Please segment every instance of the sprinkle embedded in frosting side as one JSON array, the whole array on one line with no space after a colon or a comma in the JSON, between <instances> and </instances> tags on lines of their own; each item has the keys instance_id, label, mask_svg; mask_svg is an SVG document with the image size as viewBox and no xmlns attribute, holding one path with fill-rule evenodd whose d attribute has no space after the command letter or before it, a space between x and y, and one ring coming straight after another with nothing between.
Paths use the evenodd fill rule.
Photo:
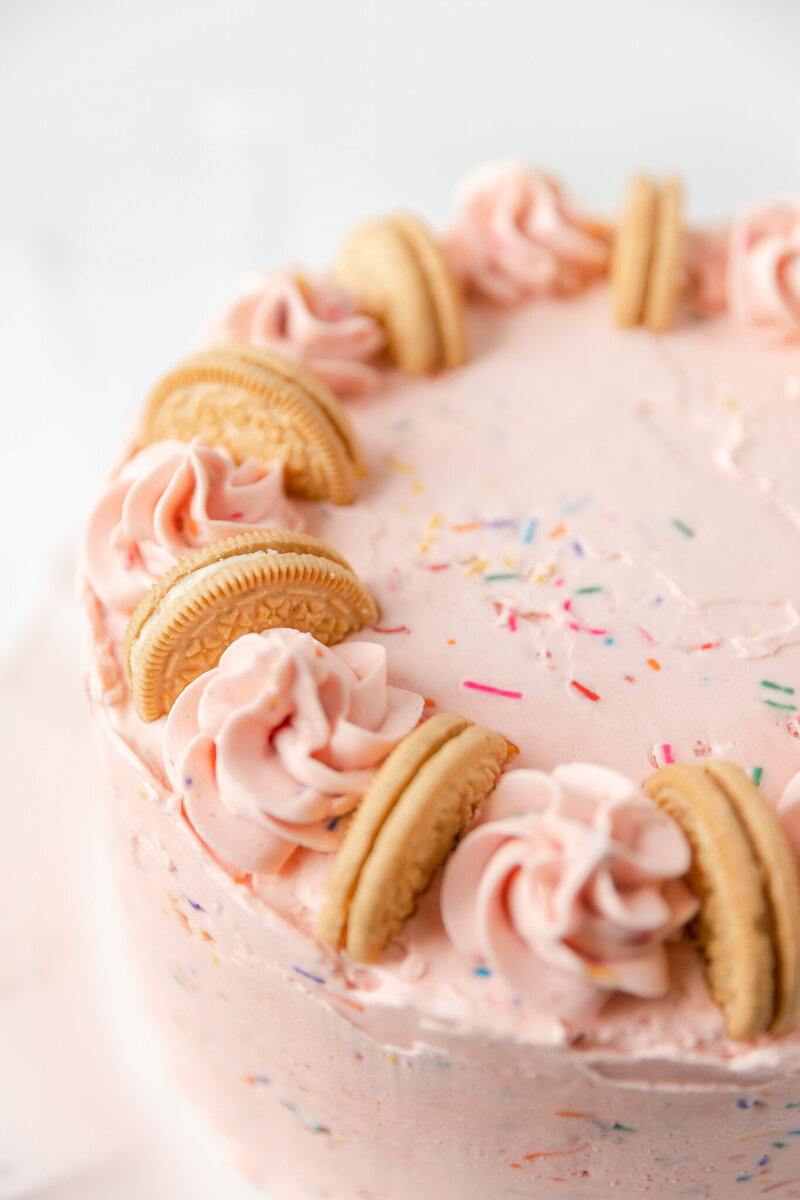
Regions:
<instances>
[{"instance_id":1,"label":"sprinkle embedded in frosting side","mask_svg":"<svg viewBox=\"0 0 800 1200\"><path fill-rule=\"evenodd\" d=\"M284 494L282 463L265 464L251 457L237 466L228 451L204 446L196 439L189 445L173 439L152 444L133 456L107 486L90 517L84 544L88 579L101 602L120 612L131 612L153 582L172 566L198 549L235 534L261 528L298 529L300 515Z\"/></svg>"},{"instance_id":2,"label":"sprinkle embedded in frosting side","mask_svg":"<svg viewBox=\"0 0 800 1200\"><path fill-rule=\"evenodd\" d=\"M792 199L763 202L744 211L735 222L731 234L727 292L730 311L738 323L770 339L781 340L795 340L800 338L800 201Z\"/></svg>"},{"instance_id":3,"label":"sprinkle embedded in frosting side","mask_svg":"<svg viewBox=\"0 0 800 1200\"><path fill-rule=\"evenodd\" d=\"M531 295L562 295L577 292L608 272L610 253L610 235L604 227L580 217L572 207L557 182L545 174L514 162L489 163L466 176L456 191L456 214L446 237L446 247L457 275L468 290L500 304L514 304Z\"/></svg>"},{"instance_id":4,"label":"sprinkle embedded in frosting side","mask_svg":"<svg viewBox=\"0 0 800 1200\"><path fill-rule=\"evenodd\" d=\"M296 273L275 270L266 274L230 306L211 331L212 340L235 340L266 347L308 366L338 395L360 395L372 390L378 382L378 371L369 363L384 350L385 336L377 320L359 310L353 296L333 280L323 279L311 282Z\"/></svg>"},{"instance_id":5,"label":"sprinkle embedded in frosting side","mask_svg":"<svg viewBox=\"0 0 800 1200\"><path fill-rule=\"evenodd\" d=\"M424 703L422 696L386 684L386 651L376 643L353 641L329 650L310 635L286 628L240 637L223 653L219 666L203 674L180 695L168 716L164 737L165 762L172 787L182 796L187 819L211 851L227 866L247 872L279 871L298 845L329 851L340 842L339 818L352 811L381 761L419 721Z\"/></svg>"},{"instance_id":6,"label":"sprinkle embedded in frosting side","mask_svg":"<svg viewBox=\"0 0 800 1200\"><path fill-rule=\"evenodd\" d=\"M446 867L441 900L445 928L458 950L498 971L520 993L567 1021L585 1018L602 1005L611 989L645 997L663 996L669 987L664 942L697 912L698 903L681 879L690 866L690 850L682 831L623 776L606 768L583 763L557 767L551 774L528 769L512 770L501 778L479 824L465 838Z\"/></svg>"}]
</instances>

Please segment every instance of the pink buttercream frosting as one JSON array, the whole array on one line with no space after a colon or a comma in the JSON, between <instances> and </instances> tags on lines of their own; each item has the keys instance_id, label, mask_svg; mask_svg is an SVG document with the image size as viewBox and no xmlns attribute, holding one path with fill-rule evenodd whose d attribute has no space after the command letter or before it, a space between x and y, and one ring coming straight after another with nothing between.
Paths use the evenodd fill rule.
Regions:
<instances>
[{"instance_id":1,"label":"pink buttercream frosting","mask_svg":"<svg viewBox=\"0 0 800 1200\"><path fill-rule=\"evenodd\" d=\"M545 294L558 295L576 292L601 276L608 270L610 242L608 230L577 215L556 181L542 173L515 162L490 163L469 174L456 190L456 214L445 243L455 270L468 289L500 304L511 304L531 295Z\"/></svg>"},{"instance_id":2,"label":"pink buttercream frosting","mask_svg":"<svg viewBox=\"0 0 800 1200\"><path fill-rule=\"evenodd\" d=\"M778 815L791 846L800 861L800 770L795 774L789 781L780 798L777 809Z\"/></svg>"},{"instance_id":3,"label":"pink buttercream frosting","mask_svg":"<svg viewBox=\"0 0 800 1200\"><path fill-rule=\"evenodd\" d=\"M726 284L729 251L730 231L726 228L704 230L687 230L684 235L683 247L685 282L683 297L683 304L689 311L699 316L710 317L723 313L727 307Z\"/></svg>"},{"instance_id":4,"label":"pink buttercream frosting","mask_svg":"<svg viewBox=\"0 0 800 1200\"><path fill-rule=\"evenodd\" d=\"M441 900L443 918L449 936L459 950L498 971L518 991L565 1020L583 1018L602 1005L611 989L649 998L664 995L669 987L664 942L697 912L698 903L681 879L690 866L691 852L681 829L623 776L606 768L585 763L557 767L551 774L529 769L512 770L502 777L486 808L483 822L465 837L446 867Z\"/></svg>"},{"instance_id":5,"label":"pink buttercream frosting","mask_svg":"<svg viewBox=\"0 0 800 1200\"><path fill-rule=\"evenodd\" d=\"M731 234L727 288L729 308L735 319L743 325L775 339L800 339L800 200L786 199L762 203L745 210L735 222Z\"/></svg>"},{"instance_id":6,"label":"pink buttercream frosting","mask_svg":"<svg viewBox=\"0 0 800 1200\"><path fill-rule=\"evenodd\" d=\"M379 374L370 363L384 348L385 337L379 323L372 317L360 312L353 297L332 280L322 279L310 282L295 273L277 270L266 274L228 309L211 332L212 339L244 341L267 347L308 366L339 395L363 394L374 387Z\"/></svg>"},{"instance_id":7,"label":"pink buttercream frosting","mask_svg":"<svg viewBox=\"0 0 800 1200\"><path fill-rule=\"evenodd\" d=\"M164 740L165 765L174 790L182 795L186 817L205 844L226 865L245 872L272 872L280 869L299 845L329 851L341 840L338 819L353 810L379 764L400 739L414 728L422 713L424 699L415 693L387 685L385 648L375 643L354 640L329 650L310 635L288 628L241 636L223 653L218 666L198 678L179 697L167 718Z\"/></svg>"},{"instance_id":8,"label":"pink buttercream frosting","mask_svg":"<svg viewBox=\"0 0 800 1200\"><path fill-rule=\"evenodd\" d=\"M153 444L132 457L106 487L88 522L85 544L86 573L96 596L107 606L121 612L131 611L154 581L177 562L202 547L238 533L260 528L297 529L299 522L297 511L284 494L282 463L265 464L253 457L237 466L227 451L204 446L196 440L190 444L170 440Z\"/></svg>"}]
</instances>

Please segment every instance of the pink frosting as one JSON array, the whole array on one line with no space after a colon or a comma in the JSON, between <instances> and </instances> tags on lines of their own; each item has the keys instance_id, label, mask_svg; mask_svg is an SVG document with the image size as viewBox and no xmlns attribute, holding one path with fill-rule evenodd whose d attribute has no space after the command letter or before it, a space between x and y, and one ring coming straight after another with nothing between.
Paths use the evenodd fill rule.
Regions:
<instances>
[{"instance_id":1,"label":"pink frosting","mask_svg":"<svg viewBox=\"0 0 800 1200\"><path fill-rule=\"evenodd\" d=\"M517 163L500 162L481 167L464 178L456 193L456 215L447 238L447 248L457 274L469 289L498 303L511 304L533 294L564 294L576 292L604 274L608 270L610 238L605 228L577 216L557 183L544 174Z\"/></svg>"},{"instance_id":2,"label":"pink frosting","mask_svg":"<svg viewBox=\"0 0 800 1200\"><path fill-rule=\"evenodd\" d=\"M800 337L800 200L774 200L749 208L734 222L730 243L730 261L727 286L729 308L735 319L743 325L776 339L795 339Z\"/></svg>"},{"instance_id":3,"label":"pink frosting","mask_svg":"<svg viewBox=\"0 0 800 1200\"><path fill-rule=\"evenodd\" d=\"M379 323L359 310L353 297L333 281L325 279L310 283L297 274L287 271L273 271L266 274L231 306L212 331L211 338L249 342L270 348L308 366L338 394L364 394L376 384L378 374L368 363L384 349L385 337Z\"/></svg>"},{"instance_id":4,"label":"pink frosting","mask_svg":"<svg viewBox=\"0 0 800 1200\"><path fill-rule=\"evenodd\" d=\"M800 860L800 769L790 780L781 795L777 808L778 816L796 857Z\"/></svg>"},{"instance_id":5,"label":"pink frosting","mask_svg":"<svg viewBox=\"0 0 800 1200\"><path fill-rule=\"evenodd\" d=\"M726 284L729 250L730 231L726 228L708 230L686 230L684 237L684 268L686 277L683 300L685 308L699 316L709 317L723 313L727 307Z\"/></svg>"},{"instance_id":6,"label":"pink frosting","mask_svg":"<svg viewBox=\"0 0 800 1200\"><path fill-rule=\"evenodd\" d=\"M556 767L552 774L526 769L512 770L502 777L485 810L484 821L465 837L446 866L441 901L443 918L449 936L459 950L497 970L519 992L565 1020L582 1018L599 1008L611 989L649 997L664 995L669 985L664 941L696 914L698 903L681 879L690 865L690 849L680 828L623 776L606 768L583 763Z\"/></svg>"},{"instance_id":7,"label":"pink frosting","mask_svg":"<svg viewBox=\"0 0 800 1200\"><path fill-rule=\"evenodd\" d=\"M164 741L165 763L173 789L182 795L187 818L205 844L227 866L249 873L278 871L299 845L329 851L341 840L338 819L354 808L376 769L396 743L416 726L425 704L421 695L386 685L386 650L376 643L353 641L328 649L309 635L288 628L241 636L223 653L218 666L196 679L179 697L167 718Z\"/></svg>"},{"instance_id":8,"label":"pink frosting","mask_svg":"<svg viewBox=\"0 0 800 1200\"><path fill-rule=\"evenodd\" d=\"M175 563L198 549L240 532L259 528L297 529L297 512L284 495L282 463L265 464L253 457L237 466L226 450L169 440L151 445L132 457L105 489L88 522L85 545L86 568L90 584L101 601L114 610L131 611L154 581Z\"/></svg>"}]
</instances>

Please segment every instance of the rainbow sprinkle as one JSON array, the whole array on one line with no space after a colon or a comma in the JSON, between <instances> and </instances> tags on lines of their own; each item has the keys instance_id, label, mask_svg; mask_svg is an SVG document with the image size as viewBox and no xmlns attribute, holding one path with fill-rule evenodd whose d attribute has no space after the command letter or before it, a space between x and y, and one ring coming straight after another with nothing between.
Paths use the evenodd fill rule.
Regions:
<instances>
[{"instance_id":1,"label":"rainbow sprinkle","mask_svg":"<svg viewBox=\"0 0 800 1200\"><path fill-rule=\"evenodd\" d=\"M521 536L521 541L526 544L530 544L533 540L535 536L538 524L538 519L535 517L530 517L523 528Z\"/></svg>"},{"instance_id":2,"label":"rainbow sprinkle","mask_svg":"<svg viewBox=\"0 0 800 1200\"><path fill-rule=\"evenodd\" d=\"M522 699L522 692L504 689L470 680L463 680L461 686L471 689L502 697L514 699Z\"/></svg>"},{"instance_id":3,"label":"rainbow sprinkle","mask_svg":"<svg viewBox=\"0 0 800 1200\"><path fill-rule=\"evenodd\" d=\"M674 517L672 519L672 523L677 530L685 536L689 538L693 538L696 536L694 530L678 518Z\"/></svg>"},{"instance_id":4,"label":"rainbow sprinkle","mask_svg":"<svg viewBox=\"0 0 800 1200\"><path fill-rule=\"evenodd\" d=\"M324 979L296 965L292 965L293 970L302 976L318 984L324 985L325 981Z\"/></svg>"},{"instance_id":5,"label":"rainbow sprinkle","mask_svg":"<svg viewBox=\"0 0 800 1200\"><path fill-rule=\"evenodd\" d=\"M570 681L570 685L584 696L595 703L601 699L599 695L575 680Z\"/></svg>"},{"instance_id":6,"label":"rainbow sprinkle","mask_svg":"<svg viewBox=\"0 0 800 1200\"><path fill-rule=\"evenodd\" d=\"M763 680L759 682L761 687L777 691L784 694L791 695L795 695L795 688L793 687L782 685L770 680Z\"/></svg>"}]
</instances>

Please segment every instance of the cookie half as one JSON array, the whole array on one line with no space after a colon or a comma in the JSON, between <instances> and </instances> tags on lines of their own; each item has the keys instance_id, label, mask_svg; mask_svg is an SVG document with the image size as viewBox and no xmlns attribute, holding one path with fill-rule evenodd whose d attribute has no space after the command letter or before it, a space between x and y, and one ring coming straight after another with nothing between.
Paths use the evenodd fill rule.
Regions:
<instances>
[{"instance_id":1,"label":"cookie half","mask_svg":"<svg viewBox=\"0 0 800 1200\"><path fill-rule=\"evenodd\" d=\"M396 215L361 224L351 233L341 251L335 270L336 277L359 297L364 309L379 321L386 332L388 355L399 367L411 373L425 373L441 369L453 369L468 361L468 351L462 298L458 285L443 252L432 235L420 221L410 215Z\"/></svg>"},{"instance_id":2,"label":"cookie half","mask_svg":"<svg viewBox=\"0 0 800 1200\"><path fill-rule=\"evenodd\" d=\"M437 868L444 862L466 824L491 790L511 750L502 735L457 715L442 713L421 724L393 750L374 777L359 806L336 857L327 882L327 897L318 926L321 938L335 947L345 946L350 957L361 962L373 962L412 913Z\"/></svg>"},{"instance_id":3,"label":"cookie half","mask_svg":"<svg viewBox=\"0 0 800 1200\"><path fill-rule=\"evenodd\" d=\"M354 495L356 472L363 462L358 440L346 412L332 392L314 373L268 350L244 344L228 343L204 350L182 362L158 383L145 408L139 429L142 445L168 438L190 441L196 435L209 445L226 447L237 462L252 455L266 462L280 459L284 463L287 491L305 499L328 499L338 504L350 503Z\"/></svg>"},{"instance_id":4,"label":"cookie half","mask_svg":"<svg viewBox=\"0 0 800 1200\"><path fill-rule=\"evenodd\" d=\"M731 1039L750 1039L769 1030L778 1035L800 1022L800 882L797 864L775 814L759 790L741 769L727 762L710 762L696 765L672 764L656 772L645 784L645 792L682 826L694 854L689 880L701 901L699 928L710 992L722 1009Z\"/></svg>"},{"instance_id":5,"label":"cookie half","mask_svg":"<svg viewBox=\"0 0 800 1200\"><path fill-rule=\"evenodd\" d=\"M684 280L683 259L682 189L679 179L670 178L660 187L643 174L632 179L627 192L615 239L611 276L612 297L616 324L626 329L641 324L655 332L661 332L673 326L679 297Z\"/></svg>"},{"instance_id":6,"label":"cookie half","mask_svg":"<svg viewBox=\"0 0 800 1200\"><path fill-rule=\"evenodd\" d=\"M671 178L664 183L658 195L653 244L644 310L644 324L653 332L662 332L674 324L679 295L684 281L683 258L682 189L679 179Z\"/></svg>"},{"instance_id":7,"label":"cookie half","mask_svg":"<svg viewBox=\"0 0 800 1200\"><path fill-rule=\"evenodd\" d=\"M657 193L654 183L644 175L634 177L629 185L616 233L611 270L611 283L615 320L620 327L628 328L640 324L644 311L648 278L654 240L657 205Z\"/></svg>"},{"instance_id":8,"label":"cookie half","mask_svg":"<svg viewBox=\"0 0 800 1200\"><path fill-rule=\"evenodd\" d=\"M130 618L123 645L123 660L135 708L143 721L152 721L169 711L176 698L192 680L216 665L227 646L242 634L287 626L310 634L328 646L377 619L378 611L373 598L343 558L328 545L308 535L268 530L243 534L218 542L176 565L152 586Z\"/></svg>"}]
</instances>

